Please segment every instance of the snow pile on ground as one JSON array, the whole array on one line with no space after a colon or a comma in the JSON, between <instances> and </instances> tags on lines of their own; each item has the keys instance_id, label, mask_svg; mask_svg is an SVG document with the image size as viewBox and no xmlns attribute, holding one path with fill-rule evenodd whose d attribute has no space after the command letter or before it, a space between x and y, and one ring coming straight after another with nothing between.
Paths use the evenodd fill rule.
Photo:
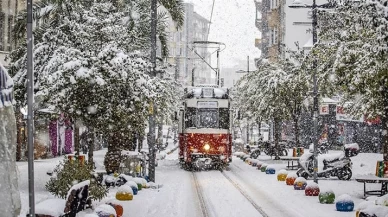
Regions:
<instances>
[{"instance_id":1,"label":"snow pile on ground","mask_svg":"<svg viewBox=\"0 0 388 217\"><path fill-rule=\"evenodd\" d=\"M287 170L283 169L279 170L278 174L282 174L287 175L288 174Z\"/></svg>"},{"instance_id":2,"label":"snow pile on ground","mask_svg":"<svg viewBox=\"0 0 388 217\"><path fill-rule=\"evenodd\" d=\"M66 201L62 199L47 199L37 204L35 208L35 213L38 214L53 216L59 216L63 214L64 214L64 210L66 203Z\"/></svg>"},{"instance_id":3,"label":"snow pile on ground","mask_svg":"<svg viewBox=\"0 0 388 217\"><path fill-rule=\"evenodd\" d=\"M374 205L373 204L368 206L364 209L360 210L361 211L365 214L368 214L370 216L384 217L388 217L388 207L384 206Z\"/></svg>"},{"instance_id":4,"label":"snow pile on ground","mask_svg":"<svg viewBox=\"0 0 388 217\"><path fill-rule=\"evenodd\" d=\"M90 184L90 180L86 180L84 181L73 185L68 192L68 193L66 198L68 198L73 190L77 190L81 188L85 188L83 187L91 185Z\"/></svg>"},{"instance_id":5,"label":"snow pile on ground","mask_svg":"<svg viewBox=\"0 0 388 217\"><path fill-rule=\"evenodd\" d=\"M359 150L360 149L358 144L356 143L348 143L350 144L345 144L344 147L346 149L354 149Z\"/></svg>"},{"instance_id":6,"label":"snow pile on ground","mask_svg":"<svg viewBox=\"0 0 388 217\"><path fill-rule=\"evenodd\" d=\"M308 182L306 188L317 189L319 188L319 185L317 183L313 182Z\"/></svg>"},{"instance_id":7,"label":"snow pile on ground","mask_svg":"<svg viewBox=\"0 0 388 217\"><path fill-rule=\"evenodd\" d=\"M131 187L138 188L137 184L133 181L131 179L130 181L126 180L128 181L124 184L130 186Z\"/></svg>"},{"instance_id":8,"label":"snow pile on ground","mask_svg":"<svg viewBox=\"0 0 388 217\"><path fill-rule=\"evenodd\" d=\"M132 186L127 185L123 185L119 187L117 191L119 193L128 194L132 194L133 196L133 191L131 187Z\"/></svg>"},{"instance_id":9,"label":"snow pile on ground","mask_svg":"<svg viewBox=\"0 0 388 217\"><path fill-rule=\"evenodd\" d=\"M102 204L96 208L95 211L98 215L99 216L110 216L115 217L117 216L116 213L115 209L111 206L106 204Z\"/></svg>"},{"instance_id":10,"label":"snow pile on ground","mask_svg":"<svg viewBox=\"0 0 388 217\"><path fill-rule=\"evenodd\" d=\"M351 196L347 194L344 194L340 195L338 198L337 197L335 201L338 202L342 202L344 203L349 202L353 202L353 200Z\"/></svg>"},{"instance_id":11,"label":"snow pile on ground","mask_svg":"<svg viewBox=\"0 0 388 217\"><path fill-rule=\"evenodd\" d=\"M298 175L294 172L289 173L287 174L287 178L293 178L297 179L298 177Z\"/></svg>"}]
</instances>

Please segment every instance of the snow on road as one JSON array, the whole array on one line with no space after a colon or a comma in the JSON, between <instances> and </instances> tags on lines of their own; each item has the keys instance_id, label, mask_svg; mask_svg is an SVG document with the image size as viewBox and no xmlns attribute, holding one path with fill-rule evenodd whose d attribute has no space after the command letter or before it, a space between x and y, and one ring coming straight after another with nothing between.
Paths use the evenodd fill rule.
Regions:
<instances>
[{"instance_id":1,"label":"snow on road","mask_svg":"<svg viewBox=\"0 0 388 217\"><path fill-rule=\"evenodd\" d=\"M290 216L291 217L305 217L309 216L320 217L325 217L329 216L336 217L347 217L354 216L355 212L340 212L336 211L335 204L320 204L317 197L308 197L304 195L304 191L298 191L293 189L293 186L288 186L283 182L277 181L276 175L272 175L266 174L247 164L236 157L230 167L230 171L225 172L234 180L241 185L246 192L250 192L250 196L255 200L257 204L261 205L264 210L269 216L274 217ZM334 191L337 197L343 194L347 194L351 195L356 205L363 201L360 197L362 193L362 184L354 181L341 181L337 179L330 179L326 180L319 180L319 185L321 190L330 189ZM285 164L271 164L278 170L284 168ZM312 180L308 180L308 182L312 182Z\"/></svg>"},{"instance_id":2,"label":"snow on road","mask_svg":"<svg viewBox=\"0 0 388 217\"><path fill-rule=\"evenodd\" d=\"M224 177L220 171L202 171L196 173L199 185L202 190L209 216L214 217L220 216L237 217L243 216L246 217L258 217L262 216L246 198Z\"/></svg>"},{"instance_id":3,"label":"snow on road","mask_svg":"<svg viewBox=\"0 0 388 217\"><path fill-rule=\"evenodd\" d=\"M306 217L310 216L319 217L347 217L354 216L355 212L336 212L334 204L320 204L317 197L308 197L304 195L304 191L297 191L283 182L278 182L275 175L268 175L245 163L238 158L234 158L229 171L223 171L227 176L244 191L255 204L264 210L269 217ZM166 156L164 160L159 161L159 165L156 169L156 183L164 186L159 189L145 189L139 192L132 201L123 202L124 210L124 217L134 216L145 217L151 217L155 216L166 217L180 216L191 217L202 216L201 207L192 173L181 169L178 164L178 150ZM255 208L221 172L211 171L195 172L205 201L209 216L215 217L220 216L231 217L238 216L262 216ZM49 178L46 172L53 169L63 157L35 161L35 199L36 203L49 198L54 198L44 187ZM357 206L361 201L363 184L353 180L349 181L341 181L335 178L327 180L319 180L320 190L332 189L337 197L343 194L349 194L354 200ZM378 154L366 154L362 153L352 159L354 176L373 173L377 159L383 158ZM19 185L22 201L22 212L20 217L26 216L28 209L28 162L16 162L20 173ZM94 152L97 170L103 170L103 160L107 149L105 149ZM284 162L275 162L264 156L260 156L263 162L272 163L277 171L285 167ZM107 200L113 198L117 189L111 189L107 199L97 203L103 203ZM370 186L377 189L378 184ZM168 148L176 147L172 144Z\"/></svg>"}]
</instances>

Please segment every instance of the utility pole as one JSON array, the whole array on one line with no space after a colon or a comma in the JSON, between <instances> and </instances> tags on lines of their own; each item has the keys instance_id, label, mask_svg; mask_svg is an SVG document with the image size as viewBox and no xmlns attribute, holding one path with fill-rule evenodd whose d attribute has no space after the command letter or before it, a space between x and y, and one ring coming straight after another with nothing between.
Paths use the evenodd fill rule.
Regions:
<instances>
[{"instance_id":1,"label":"utility pole","mask_svg":"<svg viewBox=\"0 0 388 217\"><path fill-rule=\"evenodd\" d=\"M149 153L149 177L150 181L155 182L155 120L154 105L152 102L150 106L149 125L148 141ZM151 74L152 77L156 77L156 52L157 46L156 41L157 19L157 0L151 0L151 61L152 65Z\"/></svg>"},{"instance_id":2,"label":"utility pole","mask_svg":"<svg viewBox=\"0 0 388 217\"><path fill-rule=\"evenodd\" d=\"M33 45L34 41L33 36L33 0L27 0L27 80L28 84L27 85L27 103L28 105L27 118L28 140L27 138L28 148L28 171L29 193L29 212L28 217L35 217L35 212L34 177L34 137L33 133L34 129L34 115L33 110L34 88L33 56Z\"/></svg>"},{"instance_id":3,"label":"utility pole","mask_svg":"<svg viewBox=\"0 0 388 217\"><path fill-rule=\"evenodd\" d=\"M313 151L314 155L313 168L314 183L318 183L318 175L317 177L318 169L318 123L319 109L318 100L319 94L317 80L317 61L313 58L313 137L313 141L314 147ZM298 1L288 7L293 8L312 8L312 27L313 47L317 42L317 8L333 8L336 4L329 3L319 6L316 4L316 0L313 0L313 5L307 5Z\"/></svg>"},{"instance_id":4,"label":"utility pole","mask_svg":"<svg viewBox=\"0 0 388 217\"><path fill-rule=\"evenodd\" d=\"M314 182L318 184L318 175L317 177L318 169L318 117L319 112L318 101L318 95L317 74L317 62L315 58L313 60L313 105L314 115L313 119L314 123L314 150L313 148L314 156ZM314 46L317 42L317 9L316 0L313 0L312 9L312 30L313 44Z\"/></svg>"}]
</instances>

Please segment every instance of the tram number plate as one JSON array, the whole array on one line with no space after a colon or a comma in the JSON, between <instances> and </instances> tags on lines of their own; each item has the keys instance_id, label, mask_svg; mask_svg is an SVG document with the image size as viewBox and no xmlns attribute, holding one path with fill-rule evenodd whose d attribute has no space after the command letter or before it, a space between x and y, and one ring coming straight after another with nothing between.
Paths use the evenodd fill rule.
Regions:
<instances>
[{"instance_id":1,"label":"tram number plate","mask_svg":"<svg viewBox=\"0 0 388 217\"><path fill-rule=\"evenodd\" d=\"M217 108L218 106L217 102L213 101L201 101L203 102L198 102L197 107L200 108Z\"/></svg>"}]
</instances>

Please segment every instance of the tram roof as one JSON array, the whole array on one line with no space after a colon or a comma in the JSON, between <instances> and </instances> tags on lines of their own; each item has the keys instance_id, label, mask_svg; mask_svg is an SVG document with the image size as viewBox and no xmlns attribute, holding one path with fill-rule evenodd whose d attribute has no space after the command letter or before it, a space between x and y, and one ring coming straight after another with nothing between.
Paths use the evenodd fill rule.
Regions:
<instances>
[{"instance_id":1,"label":"tram roof","mask_svg":"<svg viewBox=\"0 0 388 217\"><path fill-rule=\"evenodd\" d=\"M208 85L210 86L200 85L202 86L190 87L185 88L185 93L184 98L211 98L224 99L228 99L230 98L229 93L229 89L227 88L220 88L215 85Z\"/></svg>"}]
</instances>

